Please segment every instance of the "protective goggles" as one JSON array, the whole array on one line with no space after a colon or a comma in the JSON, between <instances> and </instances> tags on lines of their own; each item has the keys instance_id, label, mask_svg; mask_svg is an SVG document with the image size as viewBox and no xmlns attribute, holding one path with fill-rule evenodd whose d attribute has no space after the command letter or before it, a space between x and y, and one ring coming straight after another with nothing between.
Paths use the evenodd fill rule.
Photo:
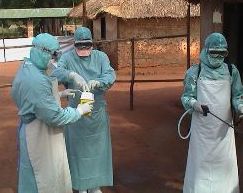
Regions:
<instances>
[{"instance_id":1,"label":"protective goggles","mask_svg":"<svg viewBox=\"0 0 243 193\"><path fill-rule=\"evenodd\" d=\"M208 53L209 55L214 58L218 58L219 57L224 58L228 56L228 51L226 50L210 50L209 48Z\"/></svg>"},{"instance_id":2,"label":"protective goggles","mask_svg":"<svg viewBox=\"0 0 243 193\"><path fill-rule=\"evenodd\" d=\"M56 50L58 51L54 51L51 55L52 55L52 59L58 60L61 56L62 55L62 51L60 50Z\"/></svg>"},{"instance_id":3,"label":"protective goggles","mask_svg":"<svg viewBox=\"0 0 243 193\"><path fill-rule=\"evenodd\" d=\"M41 50L51 55L53 60L54 58L56 60L60 58L62 54L62 51L60 50L52 51L44 47L35 46L35 44L34 47L36 47L36 48Z\"/></svg>"},{"instance_id":4,"label":"protective goggles","mask_svg":"<svg viewBox=\"0 0 243 193\"><path fill-rule=\"evenodd\" d=\"M93 43L89 40L90 41L85 41L75 42L74 44L75 48L79 49L77 50L90 49L92 46L93 48Z\"/></svg>"}]
</instances>

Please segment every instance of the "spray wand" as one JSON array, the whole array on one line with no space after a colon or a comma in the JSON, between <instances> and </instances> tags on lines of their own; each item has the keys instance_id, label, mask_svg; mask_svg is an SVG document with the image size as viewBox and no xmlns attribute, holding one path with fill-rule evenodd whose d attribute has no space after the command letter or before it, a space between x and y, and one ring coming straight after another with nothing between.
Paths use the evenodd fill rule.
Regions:
<instances>
[{"instance_id":1,"label":"spray wand","mask_svg":"<svg viewBox=\"0 0 243 193\"><path fill-rule=\"evenodd\" d=\"M201 105L203 112L203 116L207 116L208 113L215 117L216 118L224 123L230 127L234 129L234 126L222 119L210 111L207 105Z\"/></svg>"}]
</instances>

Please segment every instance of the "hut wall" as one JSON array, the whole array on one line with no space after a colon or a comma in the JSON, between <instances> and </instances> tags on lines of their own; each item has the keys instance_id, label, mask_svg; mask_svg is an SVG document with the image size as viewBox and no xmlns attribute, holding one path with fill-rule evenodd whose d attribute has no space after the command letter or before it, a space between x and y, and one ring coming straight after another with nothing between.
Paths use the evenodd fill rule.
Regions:
<instances>
[{"instance_id":1,"label":"hut wall","mask_svg":"<svg viewBox=\"0 0 243 193\"><path fill-rule=\"evenodd\" d=\"M93 20L93 38L96 40L101 40L101 18L100 18Z\"/></svg>"},{"instance_id":2,"label":"hut wall","mask_svg":"<svg viewBox=\"0 0 243 193\"><path fill-rule=\"evenodd\" d=\"M97 48L100 50L104 51L108 56L111 62L112 66L116 69L117 69L118 58L117 51L117 42L105 42L103 43L97 44ZM117 17L113 17L110 15L106 14L105 16L106 28L106 40L113 40L117 39ZM100 40L102 39L101 34L101 19L100 17L94 20L93 21L93 34L94 40Z\"/></svg>"},{"instance_id":3,"label":"hut wall","mask_svg":"<svg viewBox=\"0 0 243 193\"><path fill-rule=\"evenodd\" d=\"M110 40L114 40L117 39L117 17L112 16L108 14L107 14L105 18L106 22L106 39Z\"/></svg>"},{"instance_id":4,"label":"hut wall","mask_svg":"<svg viewBox=\"0 0 243 193\"><path fill-rule=\"evenodd\" d=\"M166 39L156 40L152 40L140 41L136 42L135 47L135 60L137 67L149 67L165 65L176 65L174 66L182 65L186 65L186 37L181 38ZM186 34L186 19L160 18L162 19L138 19L126 20L118 19L118 38L144 37L163 36L173 35ZM191 18L191 63L197 63L199 54L200 42L199 44L200 36L200 22L199 17ZM118 69L129 67L131 64L131 53L130 48L131 44L128 42L119 42L118 45Z\"/></svg>"},{"instance_id":5,"label":"hut wall","mask_svg":"<svg viewBox=\"0 0 243 193\"><path fill-rule=\"evenodd\" d=\"M110 60L112 68L113 67L116 71L118 68L118 64L117 66L118 62L117 63L118 59L118 51L117 53L118 47L117 49L118 45L117 42L101 42L103 43L99 43L96 45L97 49L102 51L106 53L108 56Z\"/></svg>"}]
</instances>

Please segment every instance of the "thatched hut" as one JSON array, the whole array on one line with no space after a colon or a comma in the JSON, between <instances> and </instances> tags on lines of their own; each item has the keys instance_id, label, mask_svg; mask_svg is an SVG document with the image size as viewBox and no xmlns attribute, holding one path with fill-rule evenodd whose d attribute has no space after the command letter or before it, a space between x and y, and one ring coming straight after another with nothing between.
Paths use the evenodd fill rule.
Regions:
<instances>
[{"instance_id":1,"label":"thatched hut","mask_svg":"<svg viewBox=\"0 0 243 193\"><path fill-rule=\"evenodd\" d=\"M186 34L187 1L182 0L89 0L86 5L87 11L87 16L92 22L93 35L95 40L108 40L147 37L162 36ZM174 39L167 39L152 41L143 41L137 42L135 47L136 53L136 65L141 66L148 64L152 65L171 64L178 65L186 62L186 38L176 38ZM114 43L106 44L102 44L103 48L108 54L116 67L121 68L129 65L131 61L130 56L130 44L122 42ZM192 62L198 56L200 31L199 30L199 5L191 7L191 28ZM83 5L81 3L70 11L70 17L77 17L81 18L83 14Z\"/></svg>"}]
</instances>

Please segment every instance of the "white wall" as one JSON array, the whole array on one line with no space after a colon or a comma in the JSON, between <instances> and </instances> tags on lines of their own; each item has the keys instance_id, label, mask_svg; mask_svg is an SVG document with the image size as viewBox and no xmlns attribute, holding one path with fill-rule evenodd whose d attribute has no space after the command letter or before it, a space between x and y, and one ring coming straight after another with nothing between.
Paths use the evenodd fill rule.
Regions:
<instances>
[{"instance_id":1,"label":"white wall","mask_svg":"<svg viewBox=\"0 0 243 193\"><path fill-rule=\"evenodd\" d=\"M22 60L26 57L29 57L29 54L31 47L27 47L25 48L17 48L5 49L6 51L6 61L9 61ZM20 46L31 45L32 43L33 38L18 38L16 39L4 39L5 45L6 47L13 46ZM62 51L65 52L68 50L72 49L73 45L73 44L68 43L66 44L62 44L61 47ZM73 38L71 37L56 37L60 40L58 41L68 41L72 42ZM0 62L5 62L4 57L4 50L2 49L0 49ZM0 47L3 47L3 39L0 39Z\"/></svg>"},{"instance_id":2,"label":"white wall","mask_svg":"<svg viewBox=\"0 0 243 193\"><path fill-rule=\"evenodd\" d=\"M6 49L6 61L23 60L25 56L26 57L30 57L29 56L30 47L25 47L27 48L18 48ZM33 38L19 38L17 39L4 39L5 45L7 47L12 46L16 46L31 45L31 43ZM4 50L2 49L0 49L0 62L4 62ZM0 39L0 47L3 47L3 39Z\"/></svg>"}]
</instances>

